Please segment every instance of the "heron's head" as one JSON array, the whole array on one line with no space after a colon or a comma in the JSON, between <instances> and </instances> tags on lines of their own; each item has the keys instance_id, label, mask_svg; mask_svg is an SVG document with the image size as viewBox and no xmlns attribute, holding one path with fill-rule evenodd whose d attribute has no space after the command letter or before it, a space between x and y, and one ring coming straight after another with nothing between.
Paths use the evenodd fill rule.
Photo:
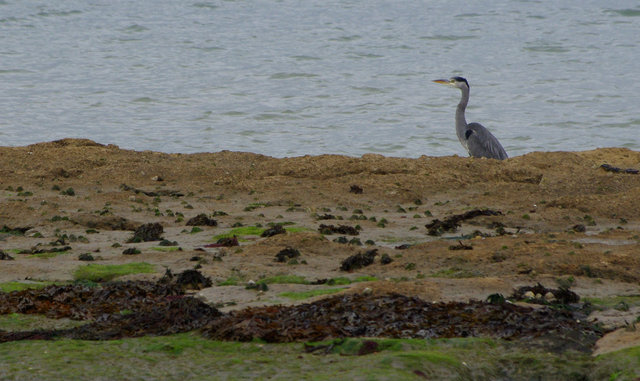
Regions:
<instances>
[{"instance_id":1,"label":"heron's head","mask_svg":"<svg viewBox=\"0 0 640 381\"><path fill-rule=\"evenodd\" d=\"M443 79L435 80L433 82L461 89L465 87L469 90L470 87L466 79L462 77L453 77L448 80Z\"/></svg>"}]
</instances>

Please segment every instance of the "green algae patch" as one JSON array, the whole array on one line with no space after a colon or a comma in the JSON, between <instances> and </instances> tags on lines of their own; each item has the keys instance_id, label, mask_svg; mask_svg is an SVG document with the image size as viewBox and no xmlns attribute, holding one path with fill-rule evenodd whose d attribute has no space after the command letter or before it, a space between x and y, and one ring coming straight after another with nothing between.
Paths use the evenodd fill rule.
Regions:
<instances>
[{"instance_id":1,"label":"green algae patch","mask_svg":"<svg viewBox=\"0 0 640 381\"><path fill-rule=\"evenodd\" d=\"M591 303L595 306L599 306L605 308L618 308L626 306L628 307L639 306L640 304L640 295L631 295L629 296L615 296L603 298L590 297L586 297L582 298L583 301Z\"/></svg>"},{"instance_id":2,"label":"green algae patch","mask_svg":"<svg viewBox=\"0 0 640 381\"><path fill-rule=\"evenodd\" d=\"M283 297L294 300L302 300L317 296L334 294L344 290L344 288L332 288L328 289L323 289L311 290L299 292L285 292L278 294L279 297Z\"/></svg>"},{"instance_id":3,"label":"green algae patch","mask_svg":"<svg viewBox=\"0 0 640 381\"><path fill-rule=\"evenodd\" d=\"M226 238L231 238L235 236L239 238L246 236L261 236L267 229L262 227L254 226L243 226L241 227L234 228L227 232L216 235L212 238L212 241L216 242L221 239ZM301 227L295 227L286 227L285 230L290 233L296 233L312 231L312 230L307 228Z\"/></svg>"},{"instance_id":4,"label":"green algae patch","mask_svg":"<svg viewBox=\"0 0 640 381\"><path fill-rule=\"evenodd\" d=\"M288 227L284 229L290 233L313 232L311 231L315 231L313 229L302 227Z\"/></svg>"},{"instance_id":5,"label":"green algae patch","mask_svg":"<svg viewBox=\"0 0 640 381\"><path fill-rule=\"evenodd\" d=\"M28 289L38 289L43 288L54 283L52 282L21 282L14 281L10 282L6 282L0 283L0 291L5 292L20 291Z\"/></svg>"},{"instance_id":6,"label":"green algae patch","mask_svg":"<svg viewBox=\"0 0 640 381\"><path fill-rule=\"evenodd\" d=\"M335 277L328 280L327 280L326 284L329 285L348 285L354 282L350 279L346 277Z\"/></svg>"},{"instance_id":7,"label":"green algae patch","mask_svg":"<svg viewBox=\"0 0 640 381\"><path fill-rule=\"evenodd\" d=\"M617 352L595 358L586 353L570 352L553 354L537 348L498 340L468 338L427 340L413 339L376 339L360 338L307 343L271 344L257 341L240 343L204 339L197 332L171 335L105 341L61 340L43 341L33 340L4 343L0 344L0 379L68 379L87 380L99 374L103 379L164 379L169 380L194 379L226 379L315 380L357 379L376 380L417 380L426 379L449 380L472 379L573 379L632 380L637 376L637 363L628 363L638 352L637 348L623 351L624 357ZM371 352L363 351L363 347L375 349Z\"/></svg>"},{"instance_id":8,"label":"green algae patch","mask_svg":"<svg viewBox=\"0 0 640 381\"><path fill-rule=\"evenodd\" d=\"M236 276L232 276L223 281L218 283L217 286L235 286L239 285L242 281L243 280Z\"/></svg>"},{"instance_id":9,"label":"green algae patch","mask_svg":"<svg viewBox=\"0 0 640 381\"><path fill-rule=\"evenodd\" d=\"M83 281L102 282L111 280L118 277L131 274L146 273L151 273L155 272L155 267L151 264L144 262L131 263L114 265L94 264L90 264L78 267L74 273L74 280L79 281Z\"/></svg>"},{"instance_id":10,"label":"green algae patch","mask_svg":"<svg viewBox=\"0 0 640 381\"><path fill-rule=\"evenodd\" d=\"M215 242L221 239L226 238L231 238L235 236L237 237L248 236L260 236L266 229L260 227L254 226L246 226L244 227L238 227L233 229L226 233L216 235L211 239Z\"/></svg>"},{"instance_id":11,"label":"green algae patch","mask_svg":"<svg viewBox=\"0 0 640 381\"><path fill-rule=\"evenodd\" d=\"M275 284L309 284L309 281L304 278L304 277L296 275L276 275L278 276L269 277L261 279L258 283Z\"/></svg>"},{"instance_id":12,"label":"green algae patch","mask_svg":"<svg viewBox=\"0 0 640 381\"><path fill-rule=\"evenodd\" d=\"M379 279L378 278L371 276L360 276L353 279L352 279L345 277L336 277L328 279L326 283L328 285L348 285L353 283L364 282L376 281Z\"/></svg>"},{"instance_id":13,"label":"green algae patch","mask_svg":"<svg viewBox=\"0 0 640 381\"><path fill-rule=\"evenodd\" d=\"M429 275L430 277L441 278L451 278L455 279L462 278L468 278L480 276L468 270L455 267L451 267L453 268L443 269L435 272Z\"/></svg>"},{"instance_id":14,"label":"green algae patch","mask_svg":"<svg viewBox=\"0 0 640 381\"><path fill-rule=\"evenodd\" d=\"M29 314L12 313L4 315L0 315L0 330L9 331L17 331L41 329L63 329L77 327L86 323L82 321L76 321L68 319L52 319L42 315L34 314Z\"/></svg>"},{"instance_id":15,"label":"green algae patch","mask_svg":"<svg viewBox=\"0 0 640 381\"><path fill-rule=\"evenodd\" d=\"M176 246L160 246L158 247L151 247L151 250L162 252L172 252L179 251L183 250L180 247Z\"/></svg>"},{"instance_id":16,"label":"green algae patch","mask_svg":"<svg viewBox=\"0 0 640 381\"><path fill-rule=\"evenodd\" d=\"M66 250L64 251L46 252L34 254L29 255L29 258L45 258L47 259L56 257L60 255L70 254L70 251Z\"/></svg>"},{"instance_id":17,"label":"green algae patch","mask_svg":"<svg viewBox=\"0 0 640 381\"><path fill-rule=\"evenodd\" d=\"M604 354L597 356L594 362L597 364L597 368L605 368L614 369L610 373L608 379L611 380L637 380L640 376L640 346L636 346Z\"/></svg>"},{"instance_id":18,"label":"green algae patch","mask_svg":"<svg viewBox=\"0 0 640 381\"><path fill-rule=\"evenodd\" d=\"M377 281L378 279L378 278L371 276L359 276L352 281L355 282L362 282Z\"/></svg>"}]
</instances>

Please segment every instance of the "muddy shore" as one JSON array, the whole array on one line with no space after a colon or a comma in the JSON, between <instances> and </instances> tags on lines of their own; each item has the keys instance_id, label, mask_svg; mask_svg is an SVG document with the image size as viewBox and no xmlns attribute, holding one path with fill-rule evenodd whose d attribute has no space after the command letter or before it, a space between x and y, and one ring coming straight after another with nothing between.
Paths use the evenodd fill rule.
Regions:
<instances>
[{"instance_id":1,"label":"muddy shore","mask_svg":"<svg viewBox=\"0 0 640 381\"><path fill-rule=\"evenodd\" d=\"M129 151L87 140L69 139L20 147L0 147L0 249L8 259L0 261L0 282L65 283L78 278L78 269L90 264L149 263L153 270L121 276L117 280L158 281L168 268L175 274L195 267L213 283L191 294L226 313L252 307L302 304L342 294L382 296L391 292L432 302L465 302L485 299L492 294L511 295L515 288L540 283L550 288L569 287L584 300L607 301L590 313L589 320L615 332L615 340L603 338L596 348L599 352L640 345L640 335L625 328L640 315L640 175L640 152L615 147L582 152L536 152L502 161L453 157L390 158L377 155L354 157L327 155L279 159L250 153L225 152L194 154L171 154ZM160 224L159 235L150 240L132 239L140 225ZM359 267L342 267L349 257L374 253ZM264 231L277 226L285 228L270 236ZM263 282L268 287L245 287ZM626 307L609 302L621 299ZM88 253L93 261L79 259ZM438 220L450 225L432 225ZM199 222L189 220L203 214Z\"/></svg>"}]
</instances>

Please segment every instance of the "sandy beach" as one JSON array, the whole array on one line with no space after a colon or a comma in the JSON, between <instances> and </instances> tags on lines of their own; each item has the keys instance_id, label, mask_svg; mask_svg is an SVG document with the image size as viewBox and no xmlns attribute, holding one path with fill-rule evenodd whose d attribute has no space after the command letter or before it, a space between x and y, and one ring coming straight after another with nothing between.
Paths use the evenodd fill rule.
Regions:
<instances>
[{"instance_id":1,"label":"sandy beach","mask_svg":"<svg viewBox=\"0 0 640 381\"><path fill-rule=\"evenodd\" d=\"M69 139L20 147L0 147L0 249L14 259L0 261L0 282L72 282L77 270L88 263L113 264L144 262L153 265L153 272L124 275L118 280L158 280L168 268L174 273L195 268L214 282L195 295L225 312L253 306L292 305L323 299L330 294L295 299L287 296L329 287L320 280L344 277L352 281L330 295L367 292L378 296L393 292L430 301L455 301L484 300L491 294L511 295L515 288L540 283L548 288L569 287L584 300L627 300L627 308L603 308L594 310L588 318L602 323L608 330L618 329L615 340L605 338L595 347L602 352L640 345L640 335L624 328L640 314L640 177L640 152L615 147L581 152L536 152L502 161L456 157L393 158L370 154L358 158L333 155L275 158L249 153L229 152L182 154L131 151L86 140ZM129 242L138 226L158 222L162 227L161 238L175 246L161 246L158 241ZM347 257L376 250L372 264L346 271L340 266ZM246 289L247 282L293 275L306 282L269 284L268 290ZM452 229L434 227L435 220L444 221L458 215ZM264 230L278 225L287 230L268 237L261 236ZM191 218L203 214L213 223L187 224ZM275 257L287 248L299 252L279 261ZM239 246L227 246L219 239L236 237ZM90 254L94 261L80 261L81 254ZM133 247L140 253L129 255L122 252ZM61 255L50 249L66 247Z\"/></svg>"}]
</instances>

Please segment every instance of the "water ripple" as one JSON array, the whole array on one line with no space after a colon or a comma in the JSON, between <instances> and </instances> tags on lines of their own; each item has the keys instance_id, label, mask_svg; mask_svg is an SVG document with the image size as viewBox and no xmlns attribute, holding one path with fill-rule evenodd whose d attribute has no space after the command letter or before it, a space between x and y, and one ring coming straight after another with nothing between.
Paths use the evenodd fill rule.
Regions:
<instances>
[{"instance_id":1,"label":"water ripple","mask_svg":"<svg viewBox=\"0 0 640 381\"><path fill-rule=\"evenodd\" d=\"M251 151L275 156L332 153L356 155L372 152L403 156L466 154L456 138L453 119L460 92L431 83L432 79L460 75L468 78L473 87L467 118L487 125L513 156L536 150L578 150L609 146L640 148L637 109L637 83L627 79L639 77L637 54L640 42L639 7L613 9L611 4L589 0L585 2L499 1L489 10L484 3L459 0L444 3L331 0L327 2L288 0L270 1L164 0L125 2L41 2L0 0L0 61L2 145L22 145L72 136L83 137L132 149L183 152L226 150Z\"/></svg>"}]
</instances>

